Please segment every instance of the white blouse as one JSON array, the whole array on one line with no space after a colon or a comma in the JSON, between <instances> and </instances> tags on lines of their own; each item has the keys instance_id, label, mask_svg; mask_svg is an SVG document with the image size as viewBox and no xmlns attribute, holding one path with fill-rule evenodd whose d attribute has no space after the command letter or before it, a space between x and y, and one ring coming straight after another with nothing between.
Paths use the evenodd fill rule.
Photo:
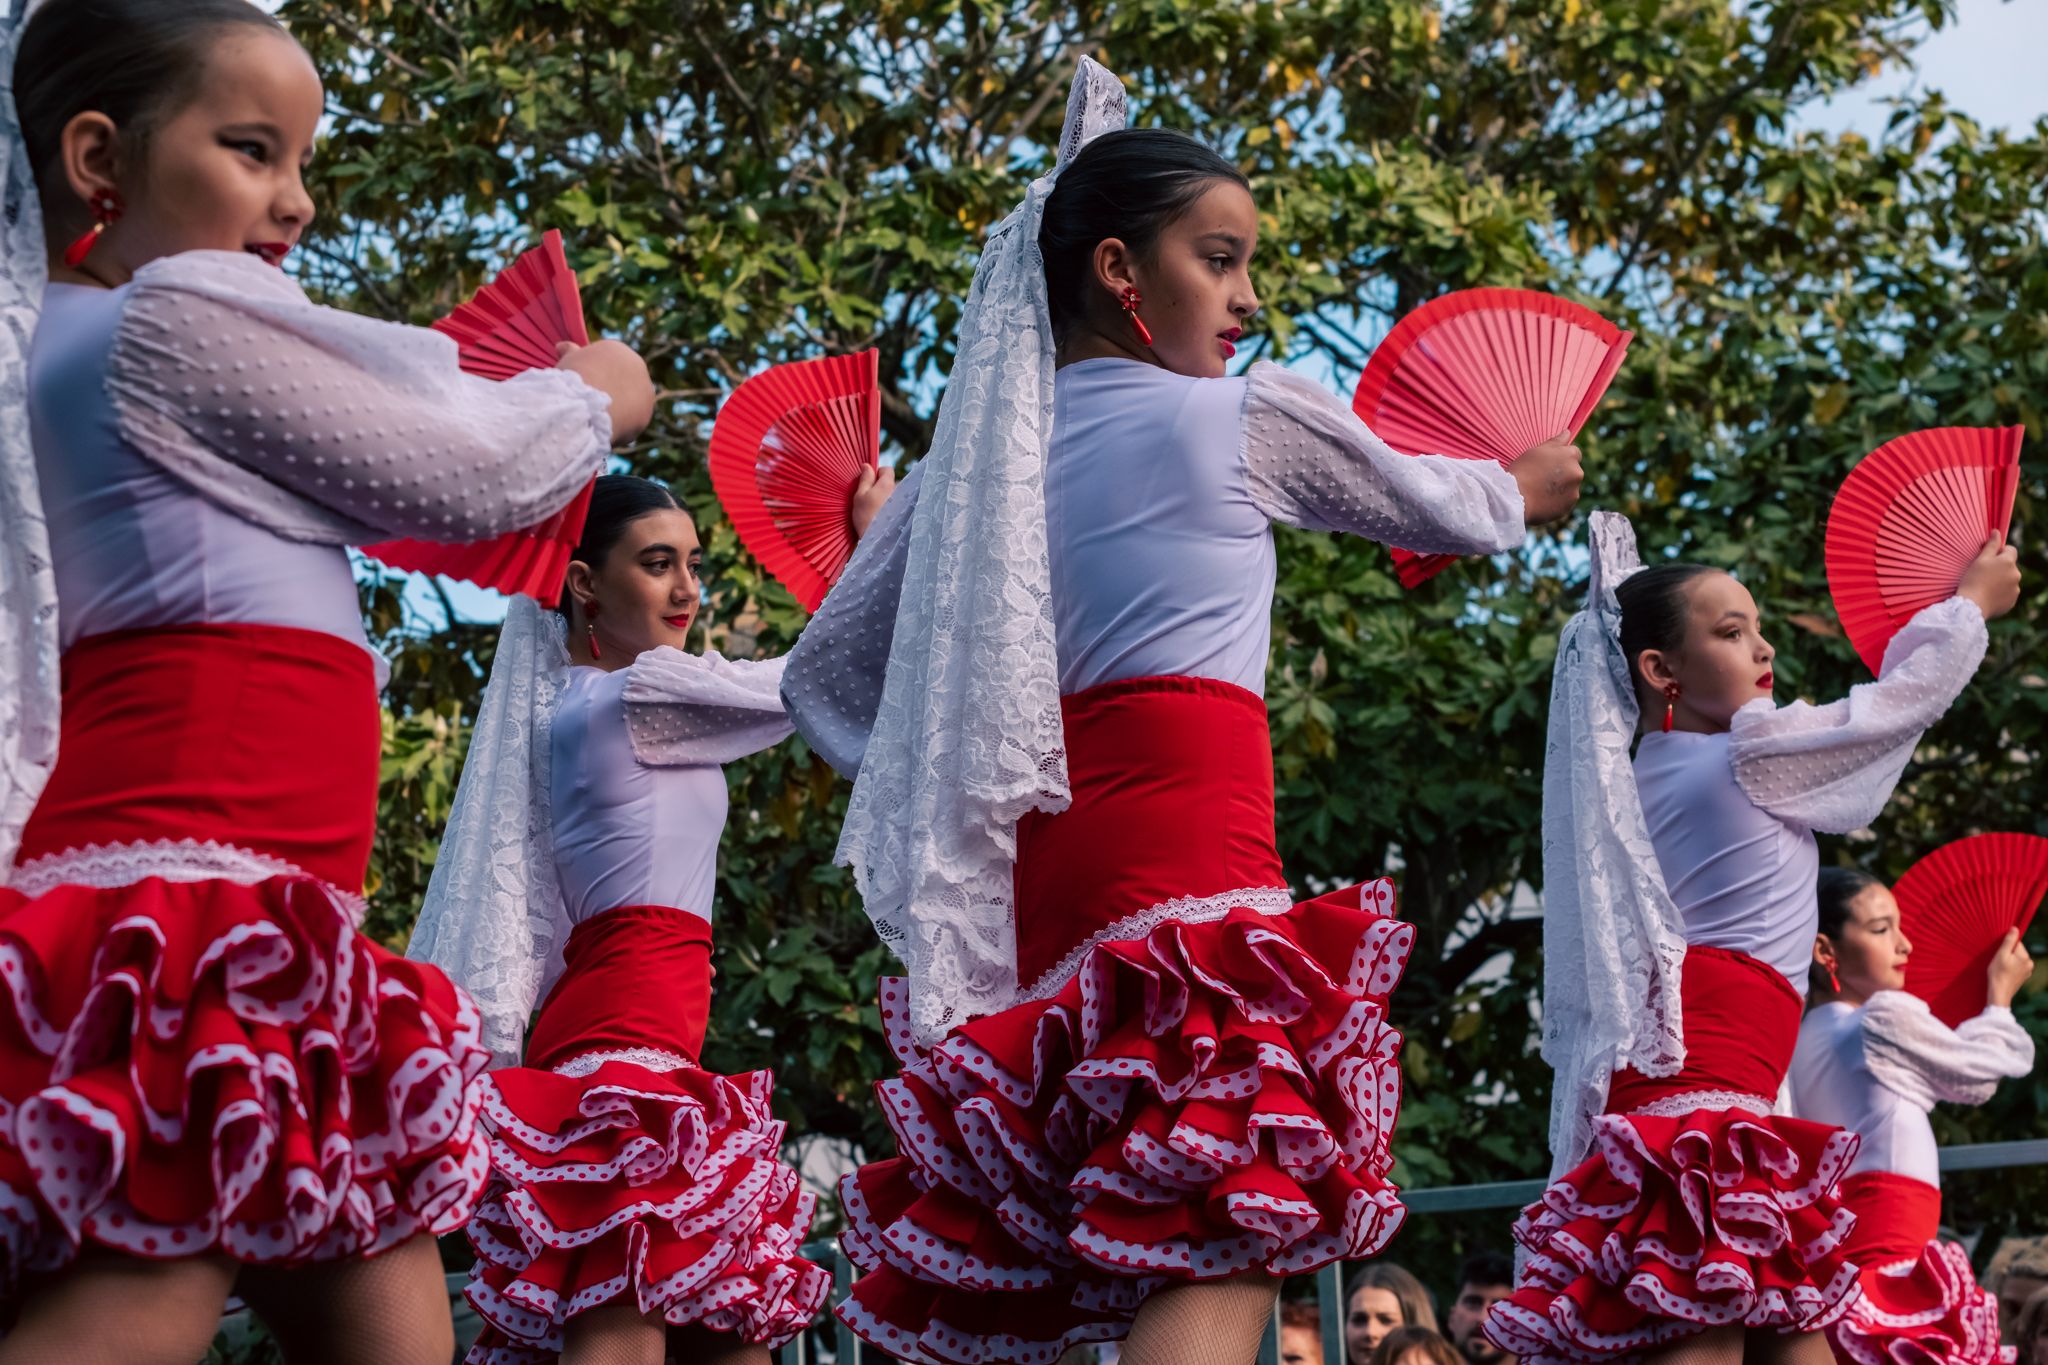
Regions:
<instances>
[{"instance_id":1,"label":"white blouse","mask_svg":"<svg viewBox=\"0 0 2048 1365\"><path fill-rule=\"evenodd\" d=\"M540 371L500 384L463 374L446 336L313 305L287 276L246 253L191 252L150 263L119 289L49 285L28 360L31 426L58 590L60 642L128 628L211 621L296 626L366 644L345 546L399 536L465 542L535 523L560 508L601 469L609 447L608 400L568 371Z\"/></svg>"},{"instance_id":2,"label":"white blouse","mask_svg":"<svg viewBox=\"0 0 2048 1365\"><path fill-rule=\"evenodd\" d=\"M1399 454L1379 440L1342 400L1313 382L1268 363L1235 378L1193 379L1140 361L1106 357L1071 364L1057 371L1045 494L1051 593L1061 692L1070 694L1108 682L1148 675L1215 678L1263 695L1276 567L1272 523L1359 534L1416 551L1485 554L1513 548L1524 540L1523 502L1513 476L1495 462ZM856 773L880 696L919 484L914 469L863 539L858 553L792 651L788 701L806 740L839 771Z\"/></svg>"},{"instance_id":3,"label":"white blouse","mask_svg":"<svg viewBox=\"0 0 2048 1365\"><path fill-rule=\"evenodd\" d=\"M1819 858L1813 831L1845 833L1865 826L1881 812L1924 730L1945 712L1981 662L1988 638L1980 609L1960 596L1923 610L1892 640L1879 679L1853 688L1847 698L1822 707L1799 701L1780 708L1763 698L1740 709L1726 734L1652 731L1640 740L1633 770L1663 878L1683 919L1687 942L1744 952L1775 967L1802 995L1818 917L1815 884Z\"/></svg>"},{"instance_id":4,"label":"white blouse","mask_svg":"<svg viewBox=\"0 0 2048 1365\"><path fill-rule=\"evenodd\" d=\"M1990 1099L1998 1080L2028 1075L2034 1063L2034 1043L2007 1007L1991 1006L1953 1030L1934 1017L1924 1001L1903 991L1882 991L1857 1008L1841 1001L1818 1006L1805 1016L1789 1075L1790 1099L1797 1116L1854 1130L1863 1139L1850 1173L1887 1172L1939 1186L1938 1149L1928 1115L1936 1101L1978 1105Z\"/></svg>"},{"instance_id":5,"label":"white blouse","mask_svg":"<svg viewBox=\"0 0 2048 1365\"><path fill-rule=\"evenodd\" d=\"M661 905L711 918L718 853L729 805L722 763L773 746L792 732L778 697L783 661L729 661L715 654L691 655L666 647L647 652L624 671L571 667L551 725L549 801L555 871L568 918L573 925L621 905Z\"/></svg>"}]
</instances>

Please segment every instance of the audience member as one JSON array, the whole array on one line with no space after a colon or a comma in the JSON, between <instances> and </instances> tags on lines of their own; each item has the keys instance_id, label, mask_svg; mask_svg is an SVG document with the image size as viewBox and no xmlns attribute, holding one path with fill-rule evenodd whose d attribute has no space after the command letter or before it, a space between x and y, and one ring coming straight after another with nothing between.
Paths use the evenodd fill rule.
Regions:
<instances>
[{"instance_id":1,"label":"audience member","mask_svg":"<svg viewBox=\"0 0 2048 1365\"><path fill-rule=\"evenodd\" d=\"M1463 1365L1458 1352L1437 1331L1417 1326L1403 1326L1388 1333L1374 1350L1369 1365Z\"/></svg>"},{"instance_id":2,"label":"audience member","mask_svg":"<svg viewBox=\"0 0 2048 1365\"><path fill-rule=\"evenodd\" d=\"M1367 1262L1353 1277L1347 1301L1345 1328L1347 1365L1368 1365L1377 1346L1392 1330L1402 1327L1423 1328L1434 1334L1439 1324L1428 1291L1414 1275L1390 1261Z\"/></svg>"},{"instance_id":3,"label":"audience member","mask_svg":"<svg viewBox=\"0 0 2048 1365\"><path fill-rule=\"evenodd\" d=\"M1316 1300L1284 1302L1280 1310L1280 1340L1282 1365L1323 1365L1320 1319Z\"/></svg>"},{"instance_id":4,"label":"audience member","mask_svg":"<svg viewBox=\"0 0 2048 1365\"><path fill-rule=\"evenodd\" d=\"M1457 1284L1446 1318L1447 1336L1468 1365L1513 1365L1514 1359L1492 1343L1481 1329L1493 1304L1509 1297L1513 1290L1514 1270L1512 1259L1498 1252L1482 1251L1469 1256L1460 1266Z\"/></svg>"}]
</instances>

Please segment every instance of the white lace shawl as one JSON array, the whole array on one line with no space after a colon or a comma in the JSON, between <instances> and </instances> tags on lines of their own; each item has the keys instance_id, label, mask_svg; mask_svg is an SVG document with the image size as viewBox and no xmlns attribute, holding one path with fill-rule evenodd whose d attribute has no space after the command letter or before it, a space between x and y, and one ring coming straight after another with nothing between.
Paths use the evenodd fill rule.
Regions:
<instances>
[{"instance_id":1,"label":"white lace shawl","mask_svg":"<svg viewBox=\"0 0 2048 1365\"><path fill-rule=\"evenodd\" d=\"M1595 512L1590 520L1593 560L1587 607L1566 624L1555 663L1546 752L1543 803L1545 965L1542 1054L1555 1070L1550 1131L1554 1179L1584 1158L1593 1117L1602 1112L1613 1071L1626 1066L1656 1077L1676 1074L1685 1059L1680 989L1685 943L1682 920L1663 879L1635 783L1630 751L1640 718L1629 669L1619 643L1620 610L1614 588L1641 567L1631 526L1619 514Z\"/></svg>"},{"instance_id":2,"label":"white lace shawl","mask_svg":"<svg viewBox=\"0 0 2048 1365\"><path fill-rule=\"evenodd\" d=\"M439 967L474 998L481 1014L483 1040L501 1064L517 1064L528 1021L546 983L560 972L562 950L572 925L555 875L549 802L550 728L570 667L563 618L517 596L509 608L426 896L406 954Z\"/></svg>"},{"instance_id":3,"label":"white lace shawl","mask_svg":"<svg viewBox=\"0 0 2048 1365\"><path fill-rule=\"evenodd\" d=\"M16 44L34 2L0 20L0 72L7 80L0 92L0 524L6 528L0 539L0 886L8 883L24 826L56 761L59 719L59 647L56 587L32 448L27 397L27 358L46 280L46 251L39 203L14 102L12 76Z\"/></svg>"},{"instance_id":4,"label":"white lace shawl","mask_svg":"<svg viewBox=\"0 0 2048 1365\"><path fill-rule=\"evenodd\" d=\"M1054 345L1038 238L1042 211L1059 172L1088 140L1126 123L1125 91L1115 77L1085 56L1072 86L1055 172L1031 184L1023 203L989 235L961 320L957 352L910 524L907 562L880 702L842 831L836 860L851 867L877 933L908 967L912 1021L925 1038L1014 1002L1018 994L1011 890L1016 822L1030 810L1063 810L1070 801L1057 677L1043 489L1053 418Z\"/></svg>"}]
</instances>

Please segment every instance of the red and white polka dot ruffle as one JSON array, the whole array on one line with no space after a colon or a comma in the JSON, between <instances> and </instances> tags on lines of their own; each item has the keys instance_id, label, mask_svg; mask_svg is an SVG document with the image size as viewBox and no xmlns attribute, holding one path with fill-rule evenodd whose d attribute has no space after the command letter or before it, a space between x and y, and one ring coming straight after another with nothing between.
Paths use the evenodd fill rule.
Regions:
<instances>
[{"instance_id":1,"label":"red and white polka dot ruffle","mask_svg":"<svg viewBox=\"0 0 2048 1365\"><path fill-rule=\"evenodd\" d=\"M281 875L252 883L149 877L122 887L57 886L35 897L0 888L0 1255L6 1278L64 1266L88 1243L151 1259L218 1251L247 1262L289 1262L368 1255L418 1234L448 1232L464 1223L483 1188L488 1158L474 1123L478 1079L488 1063L473 1005L439 972L397 957L355 932L347 899L311 876Z\"/></svg>"},{"instance_id":2,"label":"red and white polka dot ruffle","mask_svg":"<svg viewBox=\"0 0 2048 1365\"><path fill-rule=\"evenodd\" d=\"M1863 1296L1827 1332L1838 1359L1864 1365L2013 1365L2015 1348L2001 1345L1997 1299L1976 1282L1968 1255L1960 1246L1935 1240L1927 1243L1918 1257L1904 1263L1862 1269Z\"/></svg>"},{"instance_id":3,"label":"red and white polka dot ruffle","mask_svg":"<svg viewBox=\"0 0 2048 1365\"><path fill-rule=\"evenodd\" d=\"M845 1178L846 1252L863 1273L839 1313L865 1339L909 1361L1053 1363L1069 1345L1123 1337L1148 1292L1168 1282L1216 1279L1248 1271L1290 1275L1380 1250L1405 1213L1387 1176L1400 1097L1399 1034L1387 1021L1387 1002L1412 948L1413 927L1364 905L1391 910L1391 887L1383 882L1322 897L1278 914L1241 909L1205 923L1166 922L1137 938L1100 943L1058 992L956 1028L929 1050L914 1042L901 981L883 983L882 1018L904 1069L878 1089L902 1156L863 1167Z\"/></svg>"},{"instance_id":4,"label":"red and white polka dot ruffle","mask_svg":"<svg viewBox=\"0 0 2048 1365\"><path fill-rule=\"evenodd\" d=\"M563 1343L563 1323L580 1312L624 1298L678 1326L697 1324L774 1347L790 1340L816 1317L830 1288L830 1275L800 1255L816 1199L778 1155L785 1125L771 1117L772 1078L764 1071L728 1078L680 1061L666 1070L615 1057L578 1076L520 1066L490 1073L482 1121L490 1142L492 1181L468 1233L478 1256L467 1293L488 1326L467 1359L474 1365L521 1365L554 1360Z\"/></svg>"}]
</instances>

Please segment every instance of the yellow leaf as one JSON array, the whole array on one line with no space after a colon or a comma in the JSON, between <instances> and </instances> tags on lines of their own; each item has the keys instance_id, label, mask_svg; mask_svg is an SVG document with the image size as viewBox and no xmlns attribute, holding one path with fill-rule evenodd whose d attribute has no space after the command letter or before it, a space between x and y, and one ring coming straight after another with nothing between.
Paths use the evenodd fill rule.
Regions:
<instances>
[{"instance_id":1,"label":"yellow leaf","mask_svg":"<svg viewBox=\"0 0 2048 1365\"><path fill-rule=\"evenodd\" d=\"M1814 400L1812 411L1815 420L1822 425L1832 424L1845 409L1849 394L1846 384L1838 382L1831 385Z\"/></svg>"},{"instance_id":2,"label":"yellow leaf","mask_svg":"<svg viewBox=\"0 0 2048 1365\"><path fill-rule=\"evenodd\" d=\"M1581 0L1565 0L1563 11L1563 22L1567 25L1575 23L1583 10Z\"/></svg>"}]
</instances>

